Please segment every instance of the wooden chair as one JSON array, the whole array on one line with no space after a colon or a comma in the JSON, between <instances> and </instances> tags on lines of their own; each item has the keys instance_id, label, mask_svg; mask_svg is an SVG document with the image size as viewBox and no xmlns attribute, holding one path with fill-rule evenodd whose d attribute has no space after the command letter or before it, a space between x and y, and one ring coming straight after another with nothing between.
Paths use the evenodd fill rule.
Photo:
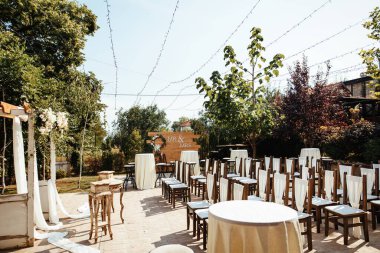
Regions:
<instances>
[{"instance_id":1,"label":"wooden chair","mask_svg":"<svg viewBox=\"0 0 380 253\"><path fill-rule=\"evenodd\" d=\"M322 211L325 207L339 204L338 203L337 188L337 170L331 171L327 170L320 173L320 184L318 192L318 196L312 197L312 208L314 211L317 230L317 233L320 233L320 228L321 222L324 217L322 217Z\"/></svg>"},{"instance_id":2,"label":"wooden chair","mask_svg":"<svg viewBox=\"0 0 380 253\"><path fill-rule=\"evenodd\" d=\"M371 201L371 207L372 223L372 227L375 231L376 227L376 222L379 223L380 223L380 200L373 200L375 201ZM378 181L374 183L378 185L379 185L380 179L380 172L379 174L380 168L380 164L374 164L373 162L372 167L375 171L376 169L379 176L374 179ZM379 189L377 192L377 196L379 196Z\"/></svg>"},{"instance_id":3,"label":"wooden chair","mask_svg":"<svg viewBox=\"0 0 380 253\"><path fill-rule=\"evenodd\" d=\"M312 179L307 180L298 178L295 178L294 181L292 193L292 208L298 211L298 219L301 224L306 225L306 230L303 229L301 225L301 235L307 235L308 250L311 251L312 249L312 232L311 227L312 217L311 212L312 194L312 190L314 186Z\"/></svg>"},{"instance_id":4,"label":"wooden chair","mask_svg":"<svg viewBox=\"0 0 380 253\"><path fill-rule=\"evenodd\" d=\"M161 153L159 158L159 162L157 163L156 164L156 169L157 177L155 183L156 186L158 180L159 185L161 183L161 179L166 177L165 174L168 167L172 167L170 166L172 165L167 163L165 154Z\"/></svg>"},{"instance_id":5,"label":"wooden chair","mask_svg":"<svg viewBox=\"0 0 380 253\"><path fill-rule=\"evenodd\" d=\"M368 230L367 209L367 190L366 175L359 177L347 175L347 172L344 172L343 179L343 205L328 206L324 208L325 216L325 236L328 236L329 228L329 222L333 221L335 225L335 230L339 226L343 226L344 245L348 245L348 231L350 227L362 226L363 228L365 241L368 242L369 240ZM362 205L363 209L359 209L360 201L360 197L362 200ZM347 223L351 219L353 220L352 224ZM347 198L348 198L351 205L352 206L348 205ZM343 223L338 222L340 218L343 220ZM362 189L360 189L360 185L362 185ZM347 191L350 190L350 193Z\"/></svg>"},{"instance_id":6,"label":"wooden chair","mask_svg":"<svg viewBox=\"0 0 380 253\"><path fill-rule=\"evenodd\" d=\"M269 170L261 170L261 168L258 172L258 180L257 178L258 183L257 184L256 195L252 195L248 196L248 200L261 201L269 201L270 189L270 175L271 171Z\"/></svg>"},{"instance_id":7,"label":"wooden chair","mask_svg":"<svg viewBox=\"0 0 380 253\"><path fill-rule=\"evenodd\" d=\"M288 205L289 187L289 174L287 173L284 174L276 173L273 175L271 198L272 197L271 201L276 203L285 205L286 206Z\"/></svg>"},{"instance_id":8,"label":"wooden chair","mask_svg":"<svg viewBox=\"0 0 380 253\"><path fill-rule=\"evenodd\" d=\"M183 164L182 168L181 183L179 184L170 184L169 187L169 199L171 199L173 207L174 209L175 207L176 197L182 197L184 203L185 202L189 202L191 201L191 197L190 188L187 184L185 184L186 173L188 178L189 177L190 169L187 169L186 171L186 163L181 163Z\"/></svg>"},{"instance_id":9,"label":"wooden chair","mask_svg":"<svg viewBox=\"0 0 380 253\"><path fill-rule=\"evenodd\" d=\"M161 181L162 191L162 195L165 197L163 198L168 198L170 189L169 185L181 184L182 183L180 179L180 170L182 170L183 163L180 161L175 161L174 164L174 169L175 173L173 173L173 176L168 178L162 178ZM169 197L169 202L171 202L171 200Z\"/></svg>"},{"instance_id":10,"label":"wooden chair","mask_svg":"<svg viewBox=\"0 0 380 253\"><path fill-rule=\"evenodd\" d=\"M379 191L379 170L378 168L374 169L370 168L366 168L361 166L360 169L361 176L366 175L367 181L367 201L371 202L370 201L379 199L379 195L378 197Z\"/></svg>"},{"instance_id":11,"label":"wooden chair","mask_svg":"<svg viewBox=\"0 0 380 253\"><path fill-rule=\"evenodd\" d=\"M195 211L201 209L205 209L209 207L212 204L216 202L216 196L215 192L216 186L216 180L217 182L216 174L207 174L207 184L206 182L207 193L206 197L207 201L202 201L188 202L187 205L187 229L189 229L190 225L190 219L194 220L193 221L193 236L197 235L196 234L196 215Z\"/></svg>"},{"instance_id":12,"label":"wooden chair","mask_svg":"<svg viewBox=\"0 0 380 253\"><path fill-rule=\"evenodd\" d=\"M309 158L305 157L299 156L298 159L298 171L294 172L294 176L296 177L300 177L301 173L303 167L307 167L308 159Z\"/></svg>"},{"instance_id":13,"label":"wooden chair","mask_svg":"<svg viewBox=\"0 0 380 253\"><path fill-rule=\"evenodd\" d=\"M248 198L248 195L252 195L255 189L257 184L257 180L254 178L253 177L253 165L254 163L252 159L248 158L246 158L244 162L244 165L245 177L241 177L236 180L236 181L245 186L245 190L246 192L245 194Z\"/></svg>"}]
</instances>

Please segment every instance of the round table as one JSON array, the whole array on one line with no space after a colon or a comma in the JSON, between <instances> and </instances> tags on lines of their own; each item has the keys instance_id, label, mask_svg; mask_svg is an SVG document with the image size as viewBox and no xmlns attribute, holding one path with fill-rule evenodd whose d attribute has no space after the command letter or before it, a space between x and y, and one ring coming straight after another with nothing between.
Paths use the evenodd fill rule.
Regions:
<instances>
[{"instance_id":1,"label":"round table","mask_svg":"<svg viewBox=\"0 0 380 253\"><path fill-rule=\"evenodd\" d=\"M297 212L289 207L270 202L253 201L244 200L228 201L218 203L210 206L209 211L208 238L207 253L236 252L282 252L287 253L302 252L301 237L300 226L298 220Z\"/></svg>"},{"instance_id":2,"label":"round table","mask_svg":"<svg viewBox=\"0 0 380 253\"><path fill-rule=\"evenodd\" d=\"M248 158L248 151L246 150L231 150L230 157L232 159L241 158L245 159L243 158Z\"/></svg>"},{"instance_id":3,"label":"round table","mask_svg":"<svg viewBox=\"0 0 380 253\"><path fill-rule=\"evenodd\" d=\"M185 162L191 162L196 163L194 167L194 175L200 175L199 158L198 151L191 151L187 150L189 151L181 151L180 161ZM185 168L188 169L188 167ZM182 171L181 172L182 174ZM186 172L187 174L187 171Z\"/></svg>"},{"instance_id":4,"label":"round table","mask_svg":"<svg viewBox=\"0 0 380 253\"><path fill-rule=\"evenodd\" d=\"M143 189L151 189L155 187L156 176L155 163L154 157L152 153L146 153L142 154L136 154L135 157L135 178L136 184L138 189L142 190Z\"/></svg>"}]
</instances>

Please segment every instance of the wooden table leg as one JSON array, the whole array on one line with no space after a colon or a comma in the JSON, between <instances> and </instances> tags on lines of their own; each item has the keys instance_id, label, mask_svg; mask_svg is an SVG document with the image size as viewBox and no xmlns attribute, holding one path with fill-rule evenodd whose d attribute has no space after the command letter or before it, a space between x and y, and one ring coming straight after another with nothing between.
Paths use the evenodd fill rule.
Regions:
<instances>
[{"instance_id":1,"label":"wooden table leg","mask_svg":"<svg viewBox=\"0 0 380 253\"><path fill-rule=\"evenodd\" d=\"M122 203L123 195L123 191L121 187L120 189L120 204L121 208L120 213L120 217L122 221L123 225L124 223L124 218L122 217L124 208L123 201Z\"/></svg>"},{"instance_id":2,"label":"wooden table leg","mask_svg":"<svg viewBox=\"0 0 380 253\"><path fill-rule=\"evenodd\" d=\"M93 203L92 197L89 193L89 201L90 217L90 232L89 239L92 239L92 236L94 224L94 219L93 221L94 216Z\"/></svg>"},{"instance_id":3,"label":"wooden table leg","mask_svg":"<svg viewBox=\"0 0 380 253\"><path fill-rule=\"evenodd\" d=\"M98 222L99 206L99 202L96 198L95 200L95 243L97 242L98 236Z\"/></svg>"},{"instance_id":4,"label":"wooden table leg","mask_svg":"<svg viewBox=\"0 0 380 253\"><path fill-rule=\"evenodd\" d=\"M113 239L113 234L111 228L111 207L110 202L112 203L112 199L111 198L111 202L108 195L106 201L107 203L107 210L108 226L109 234L112 241Z\"/></svg>"}]
</instances>

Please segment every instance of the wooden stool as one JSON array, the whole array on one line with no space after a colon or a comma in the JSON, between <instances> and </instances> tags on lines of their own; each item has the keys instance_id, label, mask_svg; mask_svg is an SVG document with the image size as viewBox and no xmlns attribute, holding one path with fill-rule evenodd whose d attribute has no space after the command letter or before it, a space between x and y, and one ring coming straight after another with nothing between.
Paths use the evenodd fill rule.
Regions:
<instances>
[{"instance_id":1,"label":"wooden stool","mask_svg":"<svg viewBox=\"0 0 380 253\"><path fill-rule=\"evenodd\" d=\"M90 218L91 222L90 234L89 239L91 239L94 228L95 230L95 236L94 238L96 243L98 239L98 230L101 226L107 236L107 226L111 240L113 239L113 234L111 228L111 192L109 191L107 192L103 192L98 194L90 192L89 196ZM99 208L102 207L101 214L100 212L102 221L99 223Z\"/></svg>"}]
</instances>

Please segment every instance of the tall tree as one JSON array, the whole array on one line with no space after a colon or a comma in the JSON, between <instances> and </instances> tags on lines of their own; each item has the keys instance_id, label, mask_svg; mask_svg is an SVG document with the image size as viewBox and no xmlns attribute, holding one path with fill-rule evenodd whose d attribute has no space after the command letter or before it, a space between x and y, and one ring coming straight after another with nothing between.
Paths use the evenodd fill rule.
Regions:
<instances>
[{"instance_id":1,"label":"tall tree","mask_svg":"<svg viewBox=\"0 0 380 253\"><path fill-rule=\"evenodd\" d=\"M370 85L374 86L374 90L373 95L380 98L380 48L378 47L380 40L380 8L376 7L370 14L370 20L364 23L363 25L366 29L370 30L370 34L367 34L369 38L377 41L377 46L367 50L363 50L359 53L363 60L363 63L367 65L367 74L371 76L374 79Z\"/></svg>"},{"instance_id":2,"label":"tall tree","mask_svg":"<svg viewBox=\"0 0 380 253\"><path fill-rule=\"evenodd\" d=\"M143 149L147 149L149 146L145 142L148 138L148 132L159 131L166 129L169 123L166 117L166 113L160 109L155 105L144 107L137 105L125 111L119 111L117 115L117 119L114 123L115 129L113 136L113 142L124 154L127 159L132 159L137 152Z\"/></svg>"},{"instance_id":3,"label":"tall tree","mask_svg":"<svg viewBox=\"0 0 380 253\"><path fill-rule=\"evenodd\" d=\"M316 76L313 86L311 84L309 69L307 65L307 60L305 57L302 62L298 61L295 63L294 67L289 69L290 74L289 87L285 94L280 101L280 117L282 130L280 134L284 137L290 137L297 136L303 142L306 147L313 147L320 144L323 133L327 128L336 127L341 127L347 125L347 118L339 99L339 90L334 86L326 86L329 67L328 65L326 74L319 72Z\"/></svg>"},{"instance_id":4,"label":"tall tree","mask_svg":"<svg viewBox=\"0 0 380 253\"><path fill-rule=\"evenodd\" d=\"M200 93L205 92L205 96L208 100L204 104L206 111L206 115L212 119L215 124L223 126L229 129L235 129L234 133L243 137L250 145L253 151L253 156L256 156L256 145L258 139L270 133L273 126L275 124L274 119L276 112L272 104L273 95L263 83L268 82L274 76L278 76L279 72L278 70L282 65L283 54L276 54L266 65L266 60L263 55L265 48L262 44L263 40L261 33L261 29L254 27L251 31L251 41L248 46L249 64L249 68L246 68L241 61L237 60L234 49L230 46L224 47L224 59L226 62L225 66L230 66L229 73L223 76L217 71L214 71L210 78L212 84L208 85L206 81L200 77L196 79L197 87ZM249 80L245 79L246 74L250 76Z\"/></svg>"}]
</instances>

